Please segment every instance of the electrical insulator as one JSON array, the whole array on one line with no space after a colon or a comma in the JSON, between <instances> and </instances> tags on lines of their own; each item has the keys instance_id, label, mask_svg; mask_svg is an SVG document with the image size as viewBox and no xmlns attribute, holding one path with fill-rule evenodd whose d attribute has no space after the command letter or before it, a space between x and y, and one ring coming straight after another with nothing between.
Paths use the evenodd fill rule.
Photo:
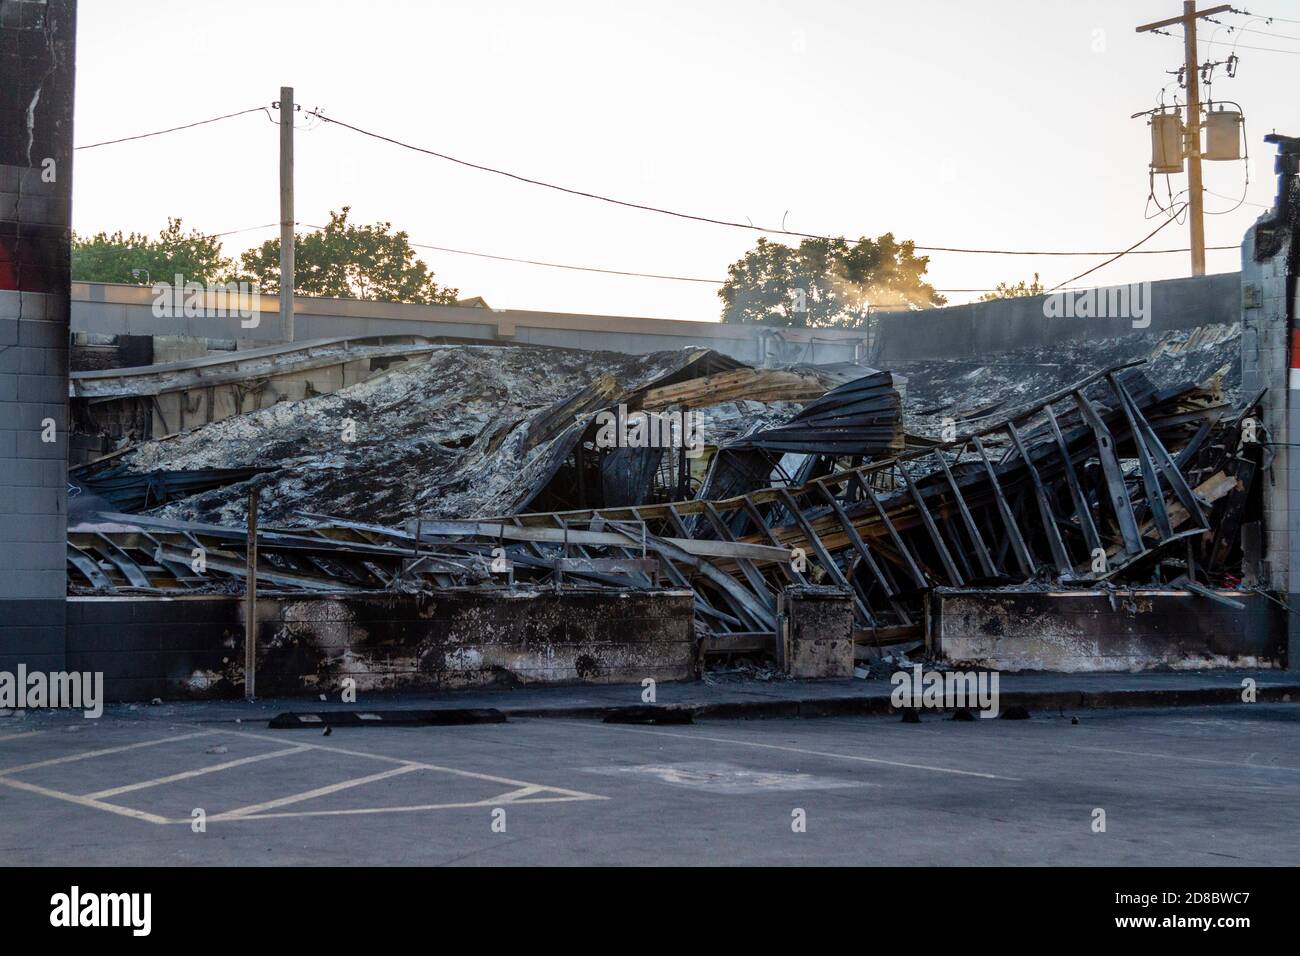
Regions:
<instances>
[{"instance_id":1,"label":"electrical insulator","mask_svg":"<svg viewBox=\"0 0 1300 956\"><path fill-rule=\"evenodd\" d=\"M1206 148L1203 158L1212 161L1226 161L1239 160L1241 156L1241 143L1242 115L1239 111L1220 108L1206 113Z\"/></svg>"},{"instance_id":2,"label":"electrical insulator","mask_svg":"<svg viewBox=\"0 0 1300 956\"><path fill-rule=\"evenodd\" d=\"M1180 116L1176 113L1158 113L1151 116L1152 147L1151 152L1151 168L1154 173L1162 174L1181 173L1183 169L1183 127Z\"/></svg>"}]
</instances>

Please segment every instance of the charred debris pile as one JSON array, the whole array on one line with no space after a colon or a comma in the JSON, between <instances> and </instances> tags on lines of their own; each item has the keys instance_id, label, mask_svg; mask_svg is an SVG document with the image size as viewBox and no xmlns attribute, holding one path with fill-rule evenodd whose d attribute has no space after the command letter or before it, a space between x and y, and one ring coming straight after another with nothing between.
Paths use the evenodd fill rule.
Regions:
<instances>
[{"instance_id":1,"label":"charred debris pile","mask_svg":"<svg viewBox=\"0 0 1300 956\"><path fill-rule=\"evenodd\" d=\"M640 356L523 346L448 345L427 350L427 360L390 369L326 395L276 405L129 448L72 471L78 510L69 537L69 582L73 594L243 591L250 489L259 491L258 588L286 592L427 591L451 588L685 587L694 593L697 635L705 652L732 653L769 648L778 627L780 593L788 586L833 585L852 596L858 644L875 647L919 641L929 594L936 588L1107 588L1158 585L1191 590L1212 601L1242 582L1241 527L1258 513L1257 476L1268 461L1251 413L1262 396L1238 396L1235 327L1205 329L1064 347L1050 356L1006 354L996 364L912 363L887 372L851 365L757 369L703 348Z\"/></svg>"}]
</instances>

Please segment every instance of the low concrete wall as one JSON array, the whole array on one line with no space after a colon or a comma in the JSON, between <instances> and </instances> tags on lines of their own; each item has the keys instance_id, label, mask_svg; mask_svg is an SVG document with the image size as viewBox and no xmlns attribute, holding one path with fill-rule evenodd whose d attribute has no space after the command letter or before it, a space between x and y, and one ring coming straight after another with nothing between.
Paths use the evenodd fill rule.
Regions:
<instances>
[{"instance_id":1,"label":"low concrete wall","mask_svg":"<svg viewBox=\"0 0 1300 956\"><path fill-rule=\"evenodd\" d=\"M1043 295L910 312L880 313L878 329L801 329L634 317L371 302L295 297L295 336L297 341L342 336L414 334L641 354L690 347L708 347L753 365L868 361L884 369L898 361L987 355L1069 339L1097 339L1129 334L1134 331L1132 318L1045 318ZM97 283L72 284L72 330L99 335L145 335L235 341L250 347L282 342L275 297L263 297L256 327L245 328L239 317L158 317L153 314L154 293L147 287ZM1149 330L1165 330L1240 320L1240 273L1221 274L1151 282Z\"/></svg>"},{"instance_id":2,"label":"low concrete wall","mask_svg":"<svg viewBox=\"0 0 1300 956\"><path fill-rule=\"evenodd\" d=\"M354 678L358 692L368 692L537 683L670 681L694 677L693 597L689 591L623 591L591 589L556 592L451 590L432 596L388 593L259 597L257 692L262 696L340 692L343 678ZM244 602L236 596L133 597L74 597L68 599L67 669L103 672L108 700L241 697L243 693Z\"/></svg>"},{"instance_id":3,"label":"low concrete wall","mask_svg":"<svg viewBox=\"0 0 1300 956\"><path fill-rule=\"evenodd\" d=\"M1019 592L937 589L932 599L934 653L954 663L1012 671L1078 672L1282 667L1285 661L1283 609L1259 593L1220 592L1246 606L1240 611L1185 592L1149 590L1116 591L1114 608L1106 594L1086 591Z\"/></svg>"},{"instance_id":4,"label":"low concrete wall","mask_svg":"<svg viewBox=\"0 0 1300 956\"><path fill-rule=\"evenodd\" d=\"M776 664L782 672L794 678L843 678L852 676L854 665L853 610L851 591L837 587L792 586L784 589L778 597L778 615L782 623L780 638L776 643Z\"/></svg>"},{"instance_id":5,"label":"low concrete wall","mask_svg":"<svg viewBox=\"0 0 1300 956\"><path fill-rule=\"evenodd\" d=\"M1111 338L1135 333L1133 319L1126 317L1045 317L1045 295L991 301L916 312L882 314L874 364L887 369L895 362L926 359L988 356L1021 348L1048 346L1063 340ZM1150 287L1150 324L1145 331L1161 331L1241 320L1240 272L1151 282Z\"/></svg>"},{"instance_id":6,"label":"low concrete wall","mask_svg":"<svg viewBox=\"0 0 1300 956\"><path fill-rule=\"evenodd\" d=\"M296 296L295 301L295 340L371 335L408 334L455 337L488 342L541 345L640 354L691 347L711 348L755 366L801 362L827 363L848 362L866 354L866 330L797 329L623 316L608 316L451 306L405 304ZM256 327L246 328L238 316L159 317L153 314L154 295L150 287L84 282L72 285L72 331L101 335L146 335L236 341L246 348L282 342L275 296L263 297Z\"/></svg>"}]
</instances>

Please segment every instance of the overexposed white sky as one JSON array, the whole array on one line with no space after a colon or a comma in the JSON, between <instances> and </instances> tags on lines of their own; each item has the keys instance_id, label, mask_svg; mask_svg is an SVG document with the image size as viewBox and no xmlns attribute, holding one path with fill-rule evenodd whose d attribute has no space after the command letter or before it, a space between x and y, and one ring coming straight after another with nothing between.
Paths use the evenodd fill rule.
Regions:
<instances>
[{"instance_id":1,"label":"overexposed white sky","mask_svg":"<svg viewBox=\"0 0 1300 956\"><path fill-rule=\"evenodd\" d=\"M603 0L537 3L497 0L80 0L77 46L76 142L82 144L159 129L271 102L289 84L303 108L296 137L296 219L323 224L329 210L350 204L355 222L390 221L419 242L487 253L621 270L721 279L759 234L610 206L458 166L307 119L307 109L453 156L593 193L723 219L855 237L890 232L923 245L1024 249L1122 249L1162 221L1145 219L1149 128L1129 114L1149 108L1182 60L1182 38L1134 34L1135 25L1182 13L1178 0ZM278 131L261 114L75 154L74 225L80 233L117 229L157 233L170 215L208 233L277 221ZM714 321L721 310L714 285L582 273L419 250L442 282L499 307ZM1300 136L1300 0L1260 0L1247 8L1298 22L1270 24L1224 14L1216 19L1265 32L1242 34L1203 24L1201 59L1225 60L1235 40L1241 62L1236 79L1217 71L1213 94L1244 106L1251 151L1249 201L1267 206L1274 192L1273 150L1261 141L1270 130ZM1102 259L932 253L929 276L939 289L987 288L1040 273L1050 287ZM1127 257L1094 275L1098 285L1189 275L1185 254ZM1230 208L1243 187L1243 163L1206 163L1206 182L1208 211ZM1206 220L1207 244L1235 244L1263 210L1250 205ZM1151 240L1151 248L1186 247L1187 227L1175 223ZM226 237L232 255L277 234L272 228ZM1235 271L1238 251L1208 252L1208 272Z\"/></svg>"}]
</instances>

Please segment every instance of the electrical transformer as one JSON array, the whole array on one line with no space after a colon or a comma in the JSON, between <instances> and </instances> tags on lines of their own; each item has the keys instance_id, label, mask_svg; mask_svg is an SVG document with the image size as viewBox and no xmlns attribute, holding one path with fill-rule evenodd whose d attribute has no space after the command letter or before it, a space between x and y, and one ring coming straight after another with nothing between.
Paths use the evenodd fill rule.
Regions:
<instances>
[{"instance_id":1,"label":"electrical transformer","mask_svg":"<svg viewBox=\"0 0 1300 956\"><path fill-rule=\"evenodd\" d=\"M1221 108L1206 113L1206 146L1203 159L1221 162L1241 159L1241 142L1242 114L1235 110Z\"/></svg>"},{"instance_id":2,"label":"electrical transformer","mask_svg":"<svg viewBox=\"0 0 1300 956\"><path fill-rule=\"evenodd\" d=\"M1181 173L1183 169L1183 127L1180 116L1176 113L1158 113L1151 116L1152 147L1151 152L1151 168L1154 173L1162 174Z\"/></svg>"}]
</instances>

